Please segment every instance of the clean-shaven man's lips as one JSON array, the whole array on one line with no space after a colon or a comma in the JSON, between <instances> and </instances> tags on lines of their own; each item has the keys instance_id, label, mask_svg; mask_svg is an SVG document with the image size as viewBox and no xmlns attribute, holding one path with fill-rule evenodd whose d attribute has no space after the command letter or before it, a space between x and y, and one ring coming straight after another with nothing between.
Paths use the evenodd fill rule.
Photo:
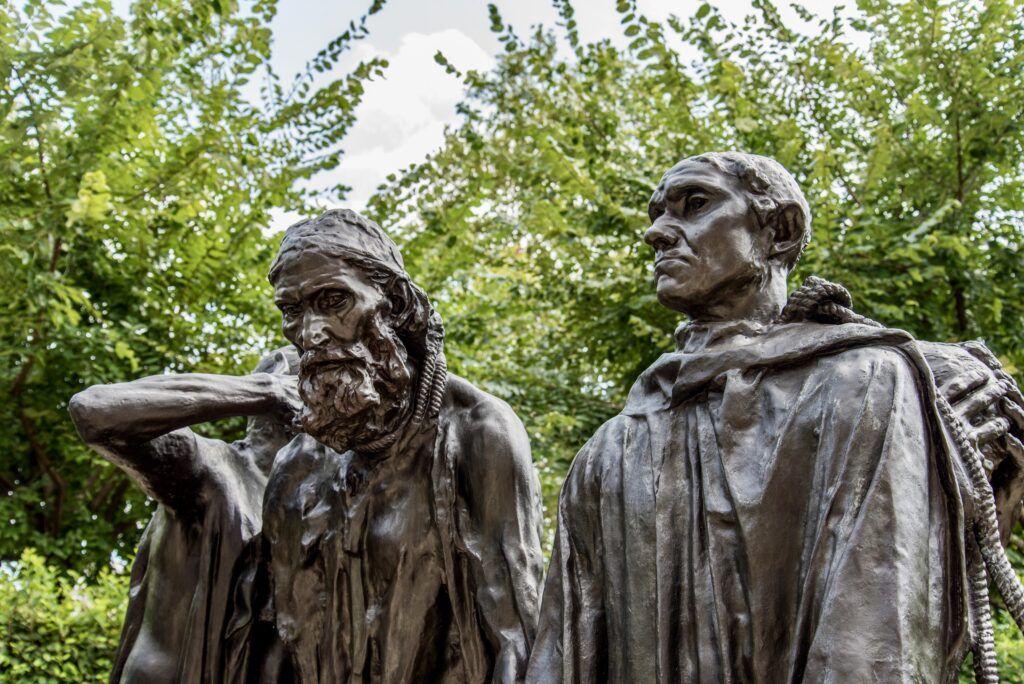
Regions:
<instances>
[{"instance_id":1,"label":"clean-shaven man's lips","mask_svg":"<svg viewBox=\"0 0 1024 684\"><path fill-rule=\"evenodd\" d=\"M676 263L682 265L686 265L689 261L688 257L682 256L670 256L657 259L655 263L655 271L656 275L666 275L666 268Z\"/></svg>"}]
</instances>

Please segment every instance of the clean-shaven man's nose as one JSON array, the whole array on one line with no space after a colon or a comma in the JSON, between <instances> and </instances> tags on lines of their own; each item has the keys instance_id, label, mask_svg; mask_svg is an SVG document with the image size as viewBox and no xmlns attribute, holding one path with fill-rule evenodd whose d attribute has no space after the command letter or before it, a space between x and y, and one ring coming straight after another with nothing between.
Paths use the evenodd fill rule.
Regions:
<instances>
[{"instance_id":1,"label":"clean-shaven man's nose","mask_svg":"<svg viewBox=\"0 0 1024 684\"><path fill-rule=\"evenodd\" d=\"M664 215L657 219L654 223L646 232L644 238L646 243L652 247L657 251L663 251L671 247L677 243L679 239L678 228L672 224L671 220L665 220Z\"/></svg>"}]
</instances>

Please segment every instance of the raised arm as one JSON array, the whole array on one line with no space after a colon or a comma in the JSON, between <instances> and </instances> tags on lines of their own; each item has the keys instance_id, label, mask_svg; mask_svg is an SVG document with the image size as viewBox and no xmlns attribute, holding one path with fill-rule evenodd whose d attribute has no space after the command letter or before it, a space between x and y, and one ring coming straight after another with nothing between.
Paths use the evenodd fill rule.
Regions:
<instances>
[{"instance_id":1,"label":"raised arm","mask_svg":"<svg viewBox=\"0 0 1024 684\"><path fill-rule=\"evenodd\" d=\"M297 401L293 377L264 373L256 373L241 377L209 374L187 374L152 376L129 382L93 386L73 396L69 405L71 416L81 437L89 444L102 446L137 445L179 428L227 417L278 413L285 419L288 406Z\"/></svg>"},{"instance_id":2,"label":"raised arm","mask_svg":"<svg viewBox=\"0 0 1024 684\"><path fill-rule=\"evenodd\" d=\"M213 448L212 442L194 434L188 426L225 417L276 414L286 423L290 422L293 411L300 405L293 377L267 373L257 373L241 377L206 374L189 374L154 376L124 383L93 386L73 396L68 406L72 419L82 439L101 454L126 471L147 493L163 503L170 504L193 489L202 476L203 464L199 461L202 445Z\"/></svg>"}]
</instances>

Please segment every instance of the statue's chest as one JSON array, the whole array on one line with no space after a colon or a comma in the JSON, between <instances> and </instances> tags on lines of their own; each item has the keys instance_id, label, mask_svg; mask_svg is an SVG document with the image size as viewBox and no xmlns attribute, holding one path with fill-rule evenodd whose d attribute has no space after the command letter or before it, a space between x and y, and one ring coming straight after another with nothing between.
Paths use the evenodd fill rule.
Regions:
<instances>
[{"instance_id":1,"label":"statue's chest","mask_svg":"<svg viewBox=\"0 0 1024 684\"><path fill-rule=\"evenodd\" d=\"M370 484L362 491L347 492L343 497L345 525L344 550L347 555L362 559L376 581L389 581L397 575L403 566L414 564L429 564L439 557L439 541L432 513L430 482L425 472L394 473Z\"/></svg>"}]
</instances>

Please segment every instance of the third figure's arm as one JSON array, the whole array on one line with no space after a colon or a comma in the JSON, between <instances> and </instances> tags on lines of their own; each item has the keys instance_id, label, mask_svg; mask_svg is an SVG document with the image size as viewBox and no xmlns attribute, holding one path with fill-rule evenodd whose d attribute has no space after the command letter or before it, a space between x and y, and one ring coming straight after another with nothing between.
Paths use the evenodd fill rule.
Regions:
<instances>
[{"instance_id":1,"label":"third figure's arm","mask_svg":"<svg viewBox=\"0 0 1024 684\"><path fill-rule=\"evenodd\" d=\"M199 438L188 426L220 418L275 413L284 415L299 405L293 377L264 373L238 377L206 374L188 374L153 376L130 382L93 386L72 397L69 407L72 419L83 440L106 458L126 471L148 494L162 503L170 504L178 497L189 497L201 475L202 465L199 461Z\"/></svg>"},{"instance_id":2,"label":"third figure's arm","mask_svg":"<svg viewBox=\"0 0 1024 684\"><path fill-rule=\"evenodd\" d=\"M459 479L469 484L467 495L468 511L479 539L468 540L477 607L496 652L493 682L515 682L524 680L529 652L535 636L543 562L540 545L541 518L539 481L533 467L528 439L522 424L506 404L493 400L481 404L474 410L476 429L472 431Z\"/></svg>"}]
</instances>

